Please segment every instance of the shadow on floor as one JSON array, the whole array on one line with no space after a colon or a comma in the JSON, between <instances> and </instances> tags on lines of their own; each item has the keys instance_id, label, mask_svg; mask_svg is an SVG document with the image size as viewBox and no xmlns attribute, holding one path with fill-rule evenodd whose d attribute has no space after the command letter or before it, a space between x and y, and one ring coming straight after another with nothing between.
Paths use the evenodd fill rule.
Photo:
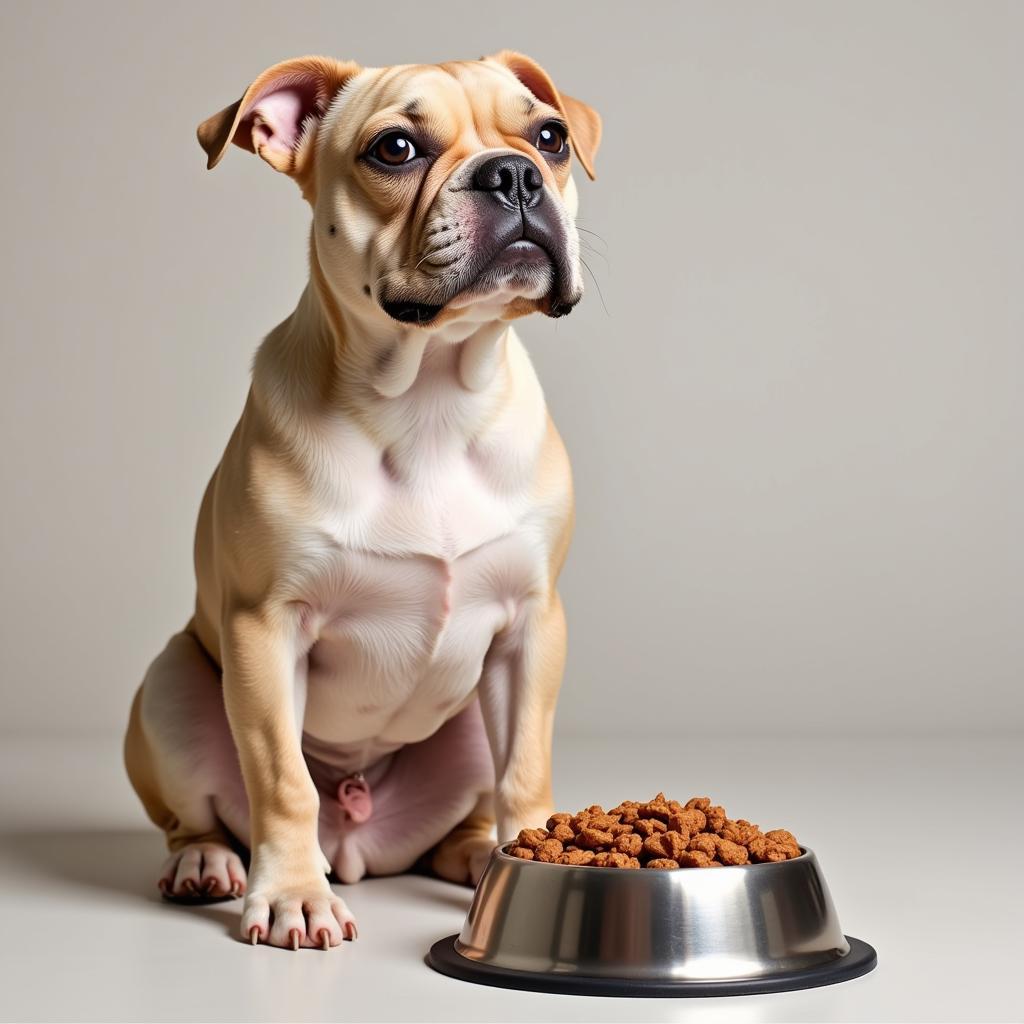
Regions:
<instances>
[{"instance_id":1,"label":"shadow on floor","mask_svg":"<svg viewBox=\"0 0 1024 1024\"><path fill-rule=\"evenodd\" d=\"M198 907L171 903L162 899L155 886L157 872L167 854L159 834L138 830L40 830L0 834L0 857L16 864L19 870L58 886L63 885L93 891L109 900L138 901L164 904L170 912L197 913L228 931L232 937L237 937L241 900Z\"/></svg>"},{"instance_id":2,"label":"shadow on floor","mask_svg":"<svg viewBox=\"0 0 1024 1024\"><path fill-rule=\"evenodd\" d=\"M169 912L196 914L218 923L236 938L242 904L241 900L194 906L171 903L161 899L155 885L158 870L167 854L159 832L143 830L38 830L0 834L0 856L16 864L21 871L44 879L55 885L69 885L101 894L107 898L165 904ZM468 910L472 895L470 888L432 878L432 884L422 884L417 877L410 898L447 906L464 913ZM372 885L409 884L415 876L429 873L416 869L408 875L368 880Z\"/></svg>"},{"instance_id":3,"label":"shadow on floor","mask_svg":"<svg viewBox=\"0 0 1024 1024\"><path fill-rule=\"evenodd\" d=\"M131 895L136 898L160 899L154 885L157 869L167 855L158 834L139 830L38 830L0 835L0 852L16 861L23 870L61 882L110 894Z\"/></svg>"}]
</instances>

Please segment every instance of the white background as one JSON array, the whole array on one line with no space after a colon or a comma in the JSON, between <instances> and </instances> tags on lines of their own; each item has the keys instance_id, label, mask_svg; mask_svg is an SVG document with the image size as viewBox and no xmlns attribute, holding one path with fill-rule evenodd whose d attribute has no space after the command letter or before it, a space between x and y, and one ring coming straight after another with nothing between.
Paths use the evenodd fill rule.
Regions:
<instances>
[{"instance_id":1,"label":"white background","mask_svg":"<svg viewBox=\"0 0 1024 1024\"><path fill-rule=\"evenodd\" d=\"M191 542L200 496L243 405L251 355L263 335L291 311L305 281L308 211L292 182L237 148L211 173L193 135L198 121L236 99L262 68L288 56L318 51L371 64L470 58L510 46L535 56L561 86L604 114L606 133L593 185L578 170L589 262L599 283L566 321L528 320L521 328L574 463L579 523L562 584L570 625L570 659L557 722L562 734L601 731L752 734L1015 732L1024 726L1020 688L1024 658L1022 330L1022 6L1006 3L551 4L517 1L514 12L475 3L4 4L0 37L4 130L0 406L2 729L17 734L119 731L147 663L191 614Z\"/></svg>"},{"instance_id":2,"label":"white background","mask_svg":"<svg viewBox=\"0 0 1024 1024\"><path fill-rule=\"evenodd\" d=\"M1019 790L1024 703L1022 402L1024 5L994 2L548 3L411 2L146 3L0 4L0 91L5 153L0 165L0 700L0 960L5 966L2 1020L1019 1020ZM131 696L151 658L191 614L191 539L200 496L244 401L250 357L263 334L289 313L305 281L308 214L293 184L237 148L210 174L193 129L274 61L312 51L375 64L476 57L506 46L534 55L563 89L598 108L607 126L595 184L579 178L588 261L599 281L570 319L521 325L574 463L579 524L562 585L570 623L570 659L557 724L553 787L559 807L703 792L766 827L788 826L819 855L845 929L879 948L877 972L831 990L711 1002L577 999L484 989L440 978L421 963L430 942L461 927L469 891L413 875L343 889L360 922L360 942L328 954L254 950L237 942L239 902L195 910L160 905L154 885L163 845L127 785L118 750Z\"/></svg>"}]
</instances>

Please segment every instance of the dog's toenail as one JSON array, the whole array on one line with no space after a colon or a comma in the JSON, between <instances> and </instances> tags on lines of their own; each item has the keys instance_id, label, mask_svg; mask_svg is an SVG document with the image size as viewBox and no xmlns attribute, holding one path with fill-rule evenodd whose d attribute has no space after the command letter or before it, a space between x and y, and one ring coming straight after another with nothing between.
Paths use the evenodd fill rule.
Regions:
<instances>
[{"instance_id":1,"label":"dog's toenail","mask_svg":"<svg viewBox=\"0 0 1024 1024\"><path fill-rule=\"evenodd\" d=\"M347 922L345 926L345 935L346 941L352 941L358 938L358 932L354 922Z\"/></svg>"},{"instance_id":2,"label":"dog's toenail","mask_svg":"<svg viewBox=\"0 0 1024 1024\"><path fill-rule=\"evenodd\" d=\"M330 943L330 937L328 932L326 929L322 929L319 934L321 948L325 951L327 951L331 948Z\"/></svg>"},{"instance_id":3,"label":"dog's toenail","mask_svg":"<svg viewBox=\"0 0 1024 1024\"><path fill-rule=\"evenodd\" d=\"M259 943L260 937L260 930L258 926L253 926L250 928L249 935L251 944L255 946Z\"/></svg>"},{"instance_id":4,"label":"dog's toenail","mask_svg":"<svg viewBox=\"0 0 1024 1024\"><path fill-rule=\"evenodd\" d=\"M289 933L292 951L297 951L300 947L301 938L300 933L297 929L292 929Z\"/></svg>"}]
</instances>

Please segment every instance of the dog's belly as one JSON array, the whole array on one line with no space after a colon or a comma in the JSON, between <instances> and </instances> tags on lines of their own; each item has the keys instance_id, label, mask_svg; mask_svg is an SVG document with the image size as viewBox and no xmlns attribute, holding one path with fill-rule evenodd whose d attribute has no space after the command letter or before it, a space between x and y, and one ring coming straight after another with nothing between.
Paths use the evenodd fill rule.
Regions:
<instances>
[{"instance_id":1,"label":"dog's belly","mask_svg":"<svg viewBox=\"0 0 1024 1024\"><path fill-rule=\"evenodd\" d=\"M452 560L429 556L389 557L354 551L338 554L328 576L328 585L314 606L320 624L317 641L308 654L307 691L304 731L321 755L349 771L364 769L398 747L426 739L467 704L475 692L485 656L497 632L513 627L522 604L543 585L545 565L536 545L524 534L505 536Z\"/></svg>"}]
</instances>

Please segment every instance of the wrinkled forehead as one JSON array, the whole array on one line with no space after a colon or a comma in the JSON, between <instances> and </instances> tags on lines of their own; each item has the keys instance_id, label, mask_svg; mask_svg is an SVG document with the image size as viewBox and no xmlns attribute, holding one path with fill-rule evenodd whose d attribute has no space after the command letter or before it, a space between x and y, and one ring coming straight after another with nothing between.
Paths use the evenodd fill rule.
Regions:
<instances>
[{"instance_id":1,"label":"wrinkled forehead","mask_svg":"<svg viewBox=\"0 0 1024 1024\"><path fill-rule=\"evenodd\" d=\"M368 145L376 134L389 128L407 128L426 134L447 148L460 144L470 149L505 146L507 136L520 133L524 125L538 118L560 118L558 110L540 101L506 68L482 60L431 65L409 65L364 70L349 83L327 117L329 145L344 149Z\"/></svg>"}]
</instances>

